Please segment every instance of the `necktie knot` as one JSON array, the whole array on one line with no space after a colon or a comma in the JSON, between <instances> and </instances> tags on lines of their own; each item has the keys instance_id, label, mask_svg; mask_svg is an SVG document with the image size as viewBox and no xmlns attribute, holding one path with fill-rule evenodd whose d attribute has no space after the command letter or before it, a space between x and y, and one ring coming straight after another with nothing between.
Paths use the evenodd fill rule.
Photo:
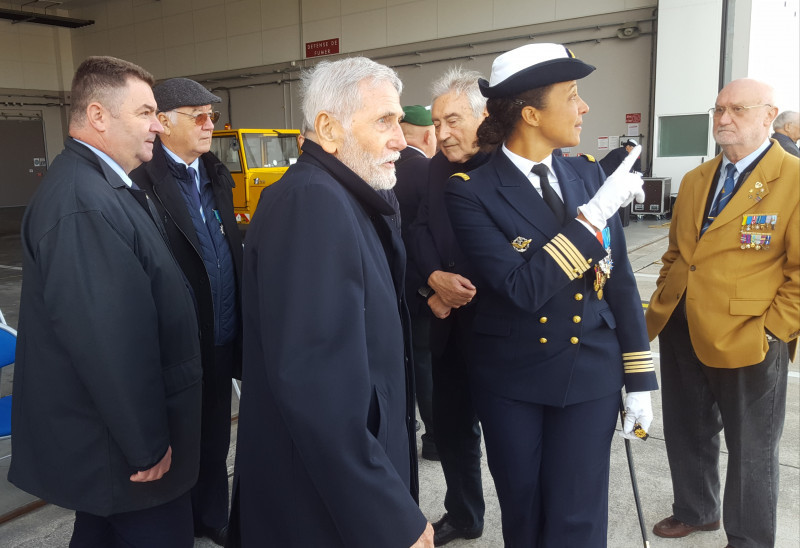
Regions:
<instances>
[{"instance_id":1,"label":"necktie knot","mask_svg":"<svg viewBox=\"0 0 800 548\"><path fill-rule=\"evenodd\" d=\"M548 167L544 164L540 163L533 166L532 172L540 178L540 180L547 180L549 176Z\"/></svg>"}]
</instances>

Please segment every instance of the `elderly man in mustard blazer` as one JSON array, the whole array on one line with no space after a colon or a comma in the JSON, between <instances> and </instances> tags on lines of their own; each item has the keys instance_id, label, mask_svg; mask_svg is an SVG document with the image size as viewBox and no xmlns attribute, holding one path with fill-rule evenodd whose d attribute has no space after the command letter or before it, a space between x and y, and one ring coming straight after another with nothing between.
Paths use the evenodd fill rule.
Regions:
<instances>
[{"instance_id":1,"label":"elderly man in mustard blazer","mask_svg":"<svg viewBox=\"0 0 800 548\"><path fill-rule=\"evenodd\" d=\"M722 89L713 108L713 134L723 153L685 175L674 209L667 253L646 316L650 338L660 337L664 429L674 495L672 515L656 524L653 533L670 539L719 528L722 512L729 547L774 547L778 485L778 447L784 424L788 363L795 350L800 326L800 162L767 136L777 112L769 85L751 79L735 80ZM729 453L724 501L720 507L719 452L720 432L723 428Z\"/></svg>"}]
</instances>

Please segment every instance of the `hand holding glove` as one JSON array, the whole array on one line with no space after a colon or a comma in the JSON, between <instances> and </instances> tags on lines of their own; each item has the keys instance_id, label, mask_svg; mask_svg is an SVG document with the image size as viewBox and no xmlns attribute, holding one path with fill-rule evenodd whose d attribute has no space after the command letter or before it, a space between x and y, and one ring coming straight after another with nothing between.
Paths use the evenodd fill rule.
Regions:
<instances>
[{"instance_id":1,"label":"hand holding glove","mask_svg":"<svg viewBox=\"0 0 800 548\"><path fill-rule=\"evenodd\" d=\"M619 208L626 206L635 198L638 203L643 203L645 199L641 174L630 173L631 167L640 154L642 147L638 144L628 155L612 175L608 177L594 196L588 203L577 208L584 216L588 222L598 229L606 227L606 220L616 214Z\"/></svg>"},{"instance_id":2,"label":"hand holding glove","mask_svg":"<svg viewBox=\"0 0 800 548\"><path fill-rule=\"evenodd\" d=\"M643 392L632 392L627 394L625 398L625 414L624 418L622 436L628 439L643 439L635 433L635 426L638 422L645 436L649 428L653 419L651 396L648 390Z\"/></svg>"}]
</instances>

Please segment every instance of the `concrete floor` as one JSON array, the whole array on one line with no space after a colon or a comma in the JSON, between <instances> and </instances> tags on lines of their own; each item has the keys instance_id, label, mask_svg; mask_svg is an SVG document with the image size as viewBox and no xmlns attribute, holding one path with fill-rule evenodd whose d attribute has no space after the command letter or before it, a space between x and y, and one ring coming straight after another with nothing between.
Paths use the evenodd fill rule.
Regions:
<instances>
[{"instance_id":1,"label":"concrete floor","mask_svg":"<svg viewBox=\"0 0 800 548\"><path fill-rule=\"evenodd\" d=\"M660 415L661 407L660 393L653 392L654 419L647 442L633 442L634 458L650 546L672 548L722 548L728 542L723 531L698 533L683 539L667 540L656 537L649 532L654 523L671 514L672 493ZM800 544L800 384L797 360L790 367L786 425L781 446L781 486L778 509L778 548L797 548ZM67 546L71 533L73 513L48 504L40 508L0 525L0 546L33 548ZM612 444L608 545L612 548L622 548L643 546L634 504L623 440L619 437ZM666 248L667 221L646 216L625 228L629 253L642 299L647 301L654 288L662 254ZM19 223L0 208L0 307L11 326L16 326L21 278L19 239L15 234L3 234L3 227ZM454 548L501 548L500 512L491 478L484 457L483 472L486 514L483 538L470 541L456 541L448 545ZM420 459L421 509L432 522L443 514L445 484L439 463ZM35 502L33 498L17 490L5 481L10 446L7 441L0 441L0 517L26 503ZM0 396L10 392L12 370L1 373ZM235 422L228 468L232 472L236 433ZM212 547L212 543L206 539L198 539L195 547ZM658 370L658 341L651 345ZM723 451L721 466L724 478L727 454Z\"/></svg>"}]
</instances>

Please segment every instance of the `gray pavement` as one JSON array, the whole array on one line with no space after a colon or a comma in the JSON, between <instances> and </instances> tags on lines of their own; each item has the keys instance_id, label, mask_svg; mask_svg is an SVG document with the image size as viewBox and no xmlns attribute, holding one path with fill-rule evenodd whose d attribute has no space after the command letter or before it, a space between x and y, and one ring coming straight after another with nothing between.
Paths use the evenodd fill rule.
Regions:
<instances>
[{"instance_id":1,"label":"gray pavement","mask_svg":"<svg viewBox=\"0 0 800 548\"><path fill-rule=\"evenodd\" d=\"M669 548L721 548L727 544L724 531L697 533L683 539L666 540L654 536L650 531L654 523L671 514L672 494L660 415L661 405L660 394L655 392L653 398L655 419L646 442L633 442L633 452L650 546ZM778 508L778 548L797 548L800 544L800 388L798 364L796 360L790 367L786 423L781 446L781 485ZM48 548L67 546L72 529L73 513L49 504L0 524L0 547ZM633 500L623 440L619 437L612 444L608 545L612 548L638 547L643 545ZM645 217L625 228L629 254L643 300L647 300L654 289L662 255L666 248L668 221L651 217ZM0 208L0 308L12 326L16 326L21 278L21 262L18 238L15 234L3 234L4 227L17 222ZM493 548L502 546L499 505L484 457L483 476L486 505L486 518L483 538L470 541L456 541L448 545L454 548ZM421 509L431 522L437 520L443 512L445 484L439 463L420 459ZM9 442L0 440L0 519L22 505L36 502L34 498L17 490L5 481L9 459L3 457L10 452ZM0 377L0 395L9 394L13 373L7 366ZM235 448L236 423L235 421L228 468L231 473ZM195 547L215 546L206 539L198 539ZM723 478L728 454L723 450L721 465ZM656 340L652 345L658 372L658 344Z\"/></svg>"}]
</instances>

